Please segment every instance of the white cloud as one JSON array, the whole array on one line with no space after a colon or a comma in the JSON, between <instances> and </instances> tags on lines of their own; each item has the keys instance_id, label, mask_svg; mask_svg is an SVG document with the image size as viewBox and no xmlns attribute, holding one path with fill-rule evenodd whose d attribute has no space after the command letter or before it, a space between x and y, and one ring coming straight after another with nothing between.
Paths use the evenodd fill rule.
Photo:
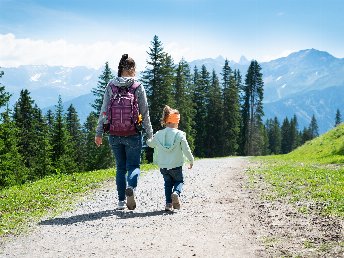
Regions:
<instances>
[{"instance_id":1,"label":"white cloud","mask_svg":"<svg viewBox=\"0 0 344 258\"><path fill-rule=\"evenodd\" d=\"M44 65L72 67L77 66L84 66L96 68L102 67L107 60L110 66L116 69L119 60L122 54L127 53L134 58L137 64L138 70L142 70L145 66L147 56L146 52L148 48L148 45L134 42L114 42L106 41L96 42L89 44L71 44L62 39L54 41L36 40L25 38L27 39L21 39L17 38L12 34L0 34L0 66L5 67L16 67L22 65Z\"/></svg>"}]
</instances>

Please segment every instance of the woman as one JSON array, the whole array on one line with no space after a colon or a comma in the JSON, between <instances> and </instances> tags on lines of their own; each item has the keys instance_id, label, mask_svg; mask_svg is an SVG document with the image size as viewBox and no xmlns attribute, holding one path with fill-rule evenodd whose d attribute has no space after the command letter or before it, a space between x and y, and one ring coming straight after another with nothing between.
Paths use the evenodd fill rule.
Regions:
<instances>
[{"instance_id":1,"label":"woman","mask_svg":"<svg viewBox=\"0 0 344 258\"><path fill-rule=\"evenodd\" d=\"M114 130L110 130L109 142L116 160L116 182L118 194L118 204L117 209L124 209L126 205L129 210L134 210L136 206L134 191L137 186L138 179L140 172L140 162L142 147L142 135L140 130L135 131L124 137L122 133L116 133L115 129L116 126L113 126ZM109 111L108 107L114 95L114 91L129 90L133 91L135 98L135 102L137 101L139 113L142 117L143 130L145 131L146 137L148 139L152 138L153 133L151 125L146 95L144 87L135 80L136 73L134 60L126 54L124 54L119 62L118 71L118 77L110 81L106 88L96 130L95 142L98 147L102 144L103 125L108 122L108 116ZM112 107L112 113L116 113L116 107ZM122 127L119 124L117 127ZM114 96L120 95L119 93Z\"/></svg>"}]
</instances>

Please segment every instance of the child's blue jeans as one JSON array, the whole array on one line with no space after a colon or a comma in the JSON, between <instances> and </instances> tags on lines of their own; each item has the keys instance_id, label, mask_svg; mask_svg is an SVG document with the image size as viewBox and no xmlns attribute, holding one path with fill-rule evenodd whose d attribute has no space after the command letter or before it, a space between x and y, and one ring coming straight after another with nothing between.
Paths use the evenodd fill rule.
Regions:
<instances>
[{"instance_id":1,"label":"child's blue jeans","mask_svg":"<svg viewBox=\"0 0 344 258\"><path fill-rule=\"evenodd\" d=\"M125 200L125 190L127 186L127 181L129 187L136 188L138 180L140 173L140 164L142 145L142 140L141 133L137 135L129 136L109 136L109 142L116 160L116 182L119 202ZM126 175L128 171L127 179L126 181Z\"/></svg>"},{"instance_id":2,"label":"child's blue jeans","mask_svg":"<svg viewBox=\"0 0 344 258\"><path fill-rule=\"evenodd\" d=\"M172 203L171 194L174 192L178 193L179 197L182 190L184 182L183 178L182 167L176 167L178 168L169 169L161 168L160 171L163 176L164 180L165 194L166 203Z\"/></svg>"}]
</instances>

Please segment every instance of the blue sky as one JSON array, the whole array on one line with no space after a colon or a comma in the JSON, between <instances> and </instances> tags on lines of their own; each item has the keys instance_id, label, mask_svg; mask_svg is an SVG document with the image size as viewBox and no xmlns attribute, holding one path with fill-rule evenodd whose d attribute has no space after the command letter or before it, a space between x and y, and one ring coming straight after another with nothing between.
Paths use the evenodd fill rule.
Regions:
<instances>
[{"instance_id":1,"label":"blue sky","mask_svg":"<svg viewBox=\"0 0 344 258\"><path fill-rule=\"evenodd\" d=\"M220 55L236 62L243 55L250 59L256 59L260 62L271 60L302 49L313 48L326 51L337 57L344 58L344 22L341 17L344 12L344 1L340 0L183 0L132 0L128 1L104 0L91 1L87 0L62 0L58 1L48 0L0 0L0 66L6 67L27 64L42 64L71 66L82 65L99 68L107 60L114 67L123 52L128 53L136 59L140 68L144 67L150 42L154 35L158 35L168 53L170 53L177 63L183 56L187 61L210 57L214 58Z\"/></svg>"}]
</instances>

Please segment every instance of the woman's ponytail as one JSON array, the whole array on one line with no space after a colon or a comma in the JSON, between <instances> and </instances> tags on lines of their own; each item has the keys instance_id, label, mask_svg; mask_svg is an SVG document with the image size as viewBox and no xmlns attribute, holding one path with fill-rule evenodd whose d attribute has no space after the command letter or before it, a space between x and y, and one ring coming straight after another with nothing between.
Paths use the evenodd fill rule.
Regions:
<instances>
[{"instance_id":1,"label":"woman's ponytail","mask_svg":"<svg viewBox=\"0 0 344 258\"><path fill-rule=\"evenodd\" d=\"M118 77L121 77L123 70L126 70L131 71L131 70L135 71L135 61L130 57L128 57L128 54L123 54L119 63L118 68Z\"/></svg>"}]
</instances>

